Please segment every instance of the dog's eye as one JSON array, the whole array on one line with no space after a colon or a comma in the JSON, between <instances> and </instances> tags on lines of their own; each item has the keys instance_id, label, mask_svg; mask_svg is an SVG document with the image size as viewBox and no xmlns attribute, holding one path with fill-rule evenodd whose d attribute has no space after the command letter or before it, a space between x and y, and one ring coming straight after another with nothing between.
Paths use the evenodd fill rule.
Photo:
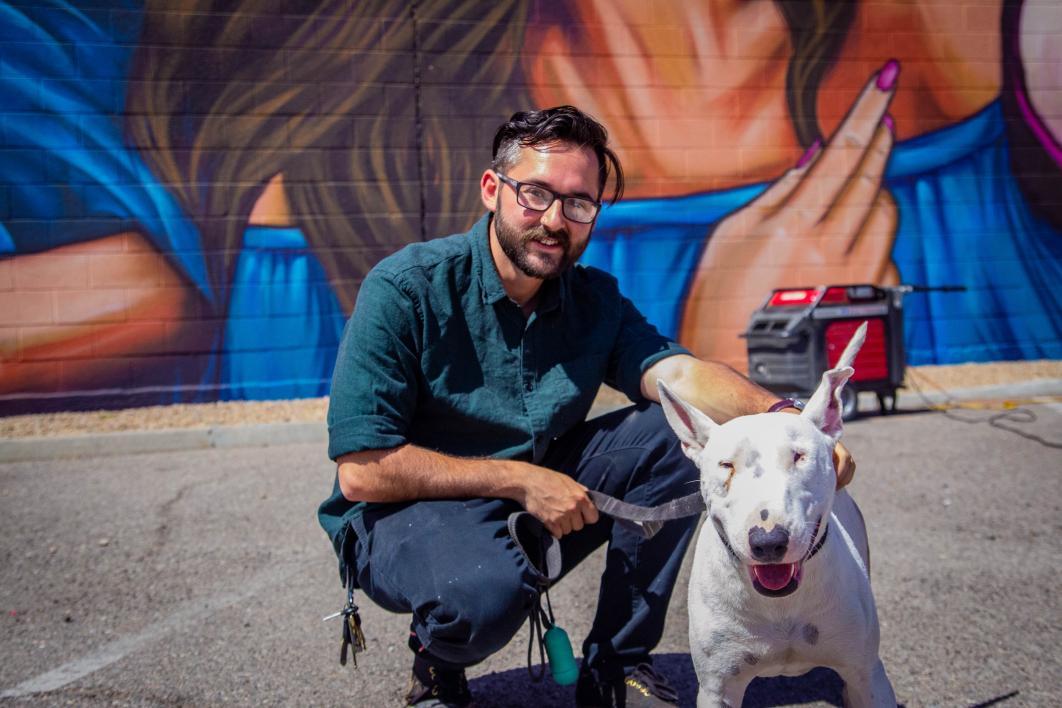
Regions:
<instances>
[{"instance_id":1,"label":"dog's eye","mask_svg":"<svg viewBox=\"0 0 1062 708\"><path fill-rule=\"evenodd\" d=\"M718 464L720 468L730 470L734 470L734 463L727 461L720 461Z\"/></svg>"},{"instance_id":2,"label":"dog's eye","mask_svg":"<svg viewBox=\"0 0 1062 708\"><path fill-rule=\"evenodd\" d=\"M803 461L806 457L804 453L799 451L795 451L793 458L793 464L798 464Z\"/></svg>"}]
</instances>

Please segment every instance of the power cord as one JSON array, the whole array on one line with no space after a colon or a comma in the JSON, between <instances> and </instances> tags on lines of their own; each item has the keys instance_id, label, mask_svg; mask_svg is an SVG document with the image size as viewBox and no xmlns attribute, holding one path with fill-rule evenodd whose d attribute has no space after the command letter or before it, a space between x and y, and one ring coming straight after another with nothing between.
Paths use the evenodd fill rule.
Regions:
<instances>
[{"instance_id":1,"label":"power cord","mask_svg":"<svg viewBox=\"0 0 1062 708\"><path fill-rule=\"evenodd\" d=\"M1005 422L1026 425L1037 421L1038 417L1034 411L1025 407L1020 407L1017 401L1005 401L998 405L974 404L963 403L955 399L948 391L923 377L922 385L932 387L945 396L945 404L932 403L916 379L922 376L907 368L907 383L918 395L929 410L939 412L949 419L968 424L976 424L985 422L994 427L1036 442L1048 448L1062 449L1062 442L1055 442L1026 431L1001 424ZM1003 407L1003 411L987 418L970 418L955 414L954 410L993 410Z\"/></svg>"}]
</instances>

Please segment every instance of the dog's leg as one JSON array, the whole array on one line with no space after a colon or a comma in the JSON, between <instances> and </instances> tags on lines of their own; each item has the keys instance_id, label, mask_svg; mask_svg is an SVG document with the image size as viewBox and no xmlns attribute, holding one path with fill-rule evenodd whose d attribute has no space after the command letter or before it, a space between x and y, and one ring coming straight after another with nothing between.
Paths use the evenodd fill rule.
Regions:
<instances>
[{"instance_id":1,"label":"dog's leg","mask_svg":"<svg viewBox=\"0 0 1062 708\"><path fill-rule=\"evenodd\" d=\"M706 690L703 685L699 688L697 700L697 708L741 708L745 691L749 681L728 681L722 691Z\"/></svg>"},{"instance_id":2,"label":"dog's leg","mask_svg":"<svg viewBox=\"0 0 1062 708\"><path fill-rule=\"evenodd\" d=\"M872 673L871 682L871 688L872 692L871 699L874 706L881 706L889 708L895 708L898 704L890 681L886 673L883 663L878 659Z\"/></svg>"},{"instance_id":3,"label":"dog's leg","mask_svg":"<svg viewBox=\"0 0 1062 708\"><path fill-rule=\"evenodd\" d=\"M715 676L708 680L700 682L697 701L697 708L740 708L747 688L754 676L751 672L743 672L739 674L731 673L725 677Z\"/></svg>"},{"instance_id":4,"label":"dog's leg","mask_svg":"<svg viewBox=\"0 0 1062 708\"><path fill-rule=\"evenodd\" d=\"M896 708L897 702L890 682L880 659L876 659L873 667L869 669L861 668L857 670L838 669L845 683L843 694L844 704L847 708Z\"/></svg>"}]
</instances>

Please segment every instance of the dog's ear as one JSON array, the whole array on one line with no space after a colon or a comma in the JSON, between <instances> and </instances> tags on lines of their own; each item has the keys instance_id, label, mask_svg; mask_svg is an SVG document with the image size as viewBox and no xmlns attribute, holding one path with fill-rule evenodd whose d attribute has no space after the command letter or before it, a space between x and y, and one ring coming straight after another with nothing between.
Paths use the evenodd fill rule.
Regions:
<instances>
[{"instance_id":1,"label":"dog's ear","mask_svg":"<svg viewBox=\"0 0 1062 708\"><path fill-rule=\"evenodd\" d=\"M681 442L683 451L688 457L695 460L707 443L711 430L718 425L698 409L684 401L671 391L663 381L658 379L658 391L660 402L667 420Z\"/></svg>"},{"instance_id":2,"label":"dog's ear","mask_svg":"<svg viewBox=\"0 0 1062 708\"><path fill-rule=\"evenodd\" d=\"M856 331L840 357L835 367L824 372L819 386L801 414L825 434L836 440L840 437L843 429L840 394L845 384L854 373L852 365L857 354L865 341L868 324L864 321Z\"/></svg>"},{"instance_id":3,"label":"dog's ear","mask_svg":"<svg viewBox=\"0 0 1062 708\"><path fill-rule=\"evenodd\" d=\"M824 372L819 386L807 404L801 415L812 423L822 432L835 440L840 438L843 429L842 418L842 406L840 398L840 393L847 381L855 371L852 367L846 367L842 369L832 369Z\"/></svg>"}]
</instances>

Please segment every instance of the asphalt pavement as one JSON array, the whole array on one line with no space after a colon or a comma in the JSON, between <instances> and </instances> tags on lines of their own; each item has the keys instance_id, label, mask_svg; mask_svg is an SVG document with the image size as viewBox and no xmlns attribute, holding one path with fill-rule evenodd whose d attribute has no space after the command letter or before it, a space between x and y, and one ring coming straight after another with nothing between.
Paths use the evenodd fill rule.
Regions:
<instances>
[{"instance_id":1,"label":"asphalt pavement","mask_svg":"<svg viewBox=\"0 0 1062 708\"><path fill-rule=\"evenodd\" d=\"M221 444L126 451L111 446L0 463L0 703L7 705L309 705L398 706L408 684L410 656L405 644L409 618L377 609L360 596L369 647L356 667L338 665L340 625L320 619L342 607L343 595L330 545L315 521L315 506L329 493L335 471L316 432L300 443L275 430L269 435L220 431ZM907 706L1049 706L1062 704L1062 512L1062 404L1033 402L1013 410L928 411L914 399L901 399L901 412L886 416L871 414L847 425L845 441L860 463L851 491L861 506L871 533L873 581L882 628L882 657L901 703ZM468 672L478 706L572 706L573 690L528 678L526 626L505 649ZM578 643L589 627L604 557L599 551L550 592L558 621ZM800 679L757 679L745 705L840 705L841 682L830 670L818 670ZM688 554L656 662L679 687L684 705L693 705L696 687L688 652L685 605L690 559Z\"/></svg>"}]
</instances>

